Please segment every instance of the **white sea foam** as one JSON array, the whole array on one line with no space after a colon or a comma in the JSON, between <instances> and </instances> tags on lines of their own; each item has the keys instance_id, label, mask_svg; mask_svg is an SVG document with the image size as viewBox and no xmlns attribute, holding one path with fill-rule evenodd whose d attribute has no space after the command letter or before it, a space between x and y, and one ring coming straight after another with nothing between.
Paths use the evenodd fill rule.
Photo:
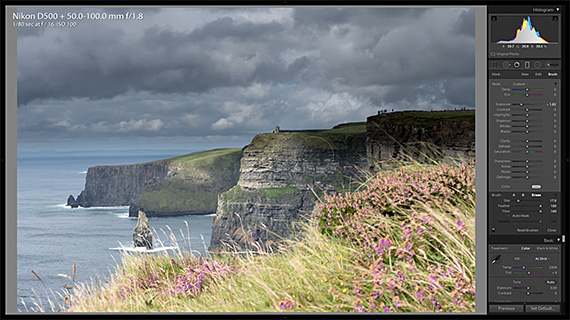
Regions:
<instances>
[{"instance_id":1,"label":"white sea foam","mask_svg":"<svg viewBox=\"0 0 570 320\"><path fill-rule=\"evenodd\" d=\"M213 214L207 214L203 216L210 217L215 217L216 215L216 213L211 213Z\"/></svg>"},{"instance_id":2,"label":"white sea foam","mask_svg":"<svg viewBox=\"0 0 570 320\"><path fill-rule=\"evenodd\" d=\"M111 250L121 251L132 252L149 253L160 252L169 250L173 250L177 249L177 247L171 246L169 247L165 247L155 248L148 250L144 247L124 247L108 248Z\"/></svg>"},{"instance_id":3,"label":"white sea foam","mask_svg":"<svg viewBox=\"0 0 570 320\"><path fill-rule=\"evenodd\" d=\"M79 172L79 174L85 174L88 172L86 171L83 171Z\"/></svg>"},{"instance_id":4,"label":"white sea foam","mask_svg":"<svg viewBox=\"0 0 570 320\"><path fill-rule=\"evenodd\" d=\"M66 209L72 209L78 211L84 210L87 211L93 211L110 210L108 211L114 210L118 210L118 212L112 212L110 213L121 215L121 216L125 214L128 216L128 212L129 206L98 206L86 207L88 208L83 207L71 208L71 206L66 206L68 205L64 203L62 204L53 205L50 207L56 207ZM126 209L126 213L124 212Z\"/></svg>"},{"instance_id":5,"label":"white sea foam","mask_svg":"<svg viewBox=\"0 0 570 320\"><path fill-rule=\"evenodd\" d=\"M83 207L79 207L80 209L89 210L128 210L129 206L94 206L85 208Z\"/></svg>"},{"instance_id":6,"label":"white sea foam","mask_svg":"<svg viewBox=\"0 0 570 320\"><path fill-rule=\"evenodd\" d=\"M121 213L117 212L113 212L113 214L119 218L123 219L128 218L132 218L130 217L129 217L129 213L127 212L123 212ZM134 218L136 217L131 217Z\"/></svg>"}]
</instances>

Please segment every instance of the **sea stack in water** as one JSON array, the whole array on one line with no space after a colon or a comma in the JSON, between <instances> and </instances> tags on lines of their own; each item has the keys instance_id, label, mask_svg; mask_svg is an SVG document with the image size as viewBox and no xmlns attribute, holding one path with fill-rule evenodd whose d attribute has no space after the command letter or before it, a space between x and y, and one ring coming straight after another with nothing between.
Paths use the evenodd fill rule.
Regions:
<instances>
[{"instance_id":1,"label":"sea stack in water","mask_svg":"<svg viewBox=\"0 0 570 320\"><path fill-rule=\"evenodd\" d=\"M79 206L78 201L72 196L74 195L70 195L67 200L67 206L71 206L71 208L77 208Z\"/></svg>"},{"instance_id":2,"label":"sea stack in water","mask_svg":"<svg viewBox=\"0 0 570 320\"><path fill-rule=\"evenodd\" d=\"M148 250L153 249L152 242L153 236L152 232L149 227L148 223L148 219L145 212L138 210L138 221L133 234L134 247L144 247Z\"/></svg>"}]
</instances>

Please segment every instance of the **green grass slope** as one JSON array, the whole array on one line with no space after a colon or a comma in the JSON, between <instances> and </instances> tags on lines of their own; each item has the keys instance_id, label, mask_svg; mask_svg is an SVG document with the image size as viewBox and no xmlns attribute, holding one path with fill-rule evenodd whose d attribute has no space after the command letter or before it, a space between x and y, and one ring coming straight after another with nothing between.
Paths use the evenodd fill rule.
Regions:
<instances>
[{"instance_id":1,"label":"green grass slope","mask_svg":"<svg viewBox=\"0 0 570 320\"><path fill-rule=\"evenodd\" d=\"M207 151L192 153L168 159L170 173L166 178L147 185L141 192L138 205L150 213L181 214L215 212L218 194L226 191L236 184L239 176L239 163L241 156L241 149L217 149Z\"/></svg>"}]
</instances>

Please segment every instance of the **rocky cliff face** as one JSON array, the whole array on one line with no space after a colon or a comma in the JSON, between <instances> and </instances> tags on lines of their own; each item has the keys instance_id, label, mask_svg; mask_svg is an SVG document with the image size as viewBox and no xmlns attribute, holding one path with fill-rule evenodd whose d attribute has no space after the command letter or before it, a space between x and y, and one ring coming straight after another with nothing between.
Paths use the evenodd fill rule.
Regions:
<instances>
[{"instance_id":1,"label":"rocky cliff face","mask_svg":"<svg viewBox=\"0 0 570 320\"><path fill-rule=\"evenodd\" d=\"M356 167L364 167L366 163L364 124L358 124L358 128L341 127L325 131L315 131L263 134L256 136L244 150L241 162L239 180L236 186L227 192L220 195L218 200L217 215L213 225L210 250L221 248L225 244L233 245L240 249L256 249L256 243L270 246L280 238L286 237L294 231L294 223L313 210L316 198L313 191L321 194L325 191L336 191L349 189L353 180L358 174Z\"/></svg>"},{"instance_id":2,"label":"rocky cliff face","mask_svg":"<svg viewBox=\"0 0 570 320\"><path fill-rule=\"evenodd\" d=\"M295 232L295 221L299 221L302 216L308 214L312 211L315 201L315 197L311 192L294 187L275 198L265 195L254 189L246 190L237 185L228 192L220 195L218 201L217 215L213 225L210 250L222 248L224 243L237 251L246 250L257 250L259 245L264 248L270 247L282 238L286 237Z\"/></svg>"},{"instance_id":3,"label":"rocky cliff face","mask_svg":"<svg viewBox=\"0 0 570 320\"><path fill-rule=\"evenodd\" d=\"M475 111L447 111L443 112L397 112L369 117L365 126L361 124L346 125L323 131L285 132L277 130L271 134L257 135L243 151L239 179L236 186L219 196L216 219L213 224L210 250L232 246L234 250L255 250L259 244L270 246L277 241L295 232L295 223L313 210L316 198L312 190L318 194L327 191L345 191L351 189L351 180L359 176L357 168L374 169L390 165L390 160L404 159L407 155L421 161L423 156L442 161L459 158L468 159L475 155Z\"/></svg>"},{"instance_id":4,"label":"rocky cliff face","mask_svg":"<svg viewBox=\"0 0 570 320\"><path fill-rule=\"evenodd\" d=\"M404 159L406 155L412 155L415 159L421 160L422 156L445 161L451 159L466 159L473 158L475 154L475 116L474 111L447 111L425 112L409 111L384 114L373 116L367 118L367 134L366 145L369 170L389 166L389 160L398 159Z\"/></svg>"},{"instance_id":5,"label":"rocky cliff face","mask_svg":"<svg viewBox=\"0 0 570 320\"><path fill-rule=\"evenodd\" d=\"M165 160L141 164L113 166L99 166L89 168L86 177L86 181L85 188L77 198L77 204L82 207L99 206L127 206L133 204L137 201L143 187L149 182L164 178L168 173L168 164Z\"/></svg>"}]
</instances>

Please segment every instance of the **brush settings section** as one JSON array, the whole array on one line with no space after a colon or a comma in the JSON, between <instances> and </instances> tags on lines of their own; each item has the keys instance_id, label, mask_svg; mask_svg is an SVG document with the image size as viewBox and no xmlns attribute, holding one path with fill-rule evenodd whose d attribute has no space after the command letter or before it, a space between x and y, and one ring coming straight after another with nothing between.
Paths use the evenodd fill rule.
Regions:
<instances>
[{"instance_id":1,"label":"brush settings section","mask_svg":"<svg viewBox=\"0 0 570 320\"><path fill-rule=\"evenodd\" d=\"M488 199L492 214L489 218L489 225L491 233L499 235L535 234L560 235L560 214L558 208L560 193L560 161L559 144L560 140L559 79L499 79L489 80L489 98L492 103L489 123L490 153L489 175L491 192Z\"/></svg>"},{"instance_id":2,"label":"brush settings section","mask_svg":"<svg viewBox=\"0 0 570 320\"><path fill-rule=\"evenodd\" d=\"M531 313L560 314L562 303L562 249L565 242L565 235L562 229L561 186L561 82L562 62L560 29L562 16L559 9L553 7L538 11L531 8L526 12L509 12L497 7L496 12L490 8L488 20L488 143L488 313Z\"/></svg>"}]
</instances>

